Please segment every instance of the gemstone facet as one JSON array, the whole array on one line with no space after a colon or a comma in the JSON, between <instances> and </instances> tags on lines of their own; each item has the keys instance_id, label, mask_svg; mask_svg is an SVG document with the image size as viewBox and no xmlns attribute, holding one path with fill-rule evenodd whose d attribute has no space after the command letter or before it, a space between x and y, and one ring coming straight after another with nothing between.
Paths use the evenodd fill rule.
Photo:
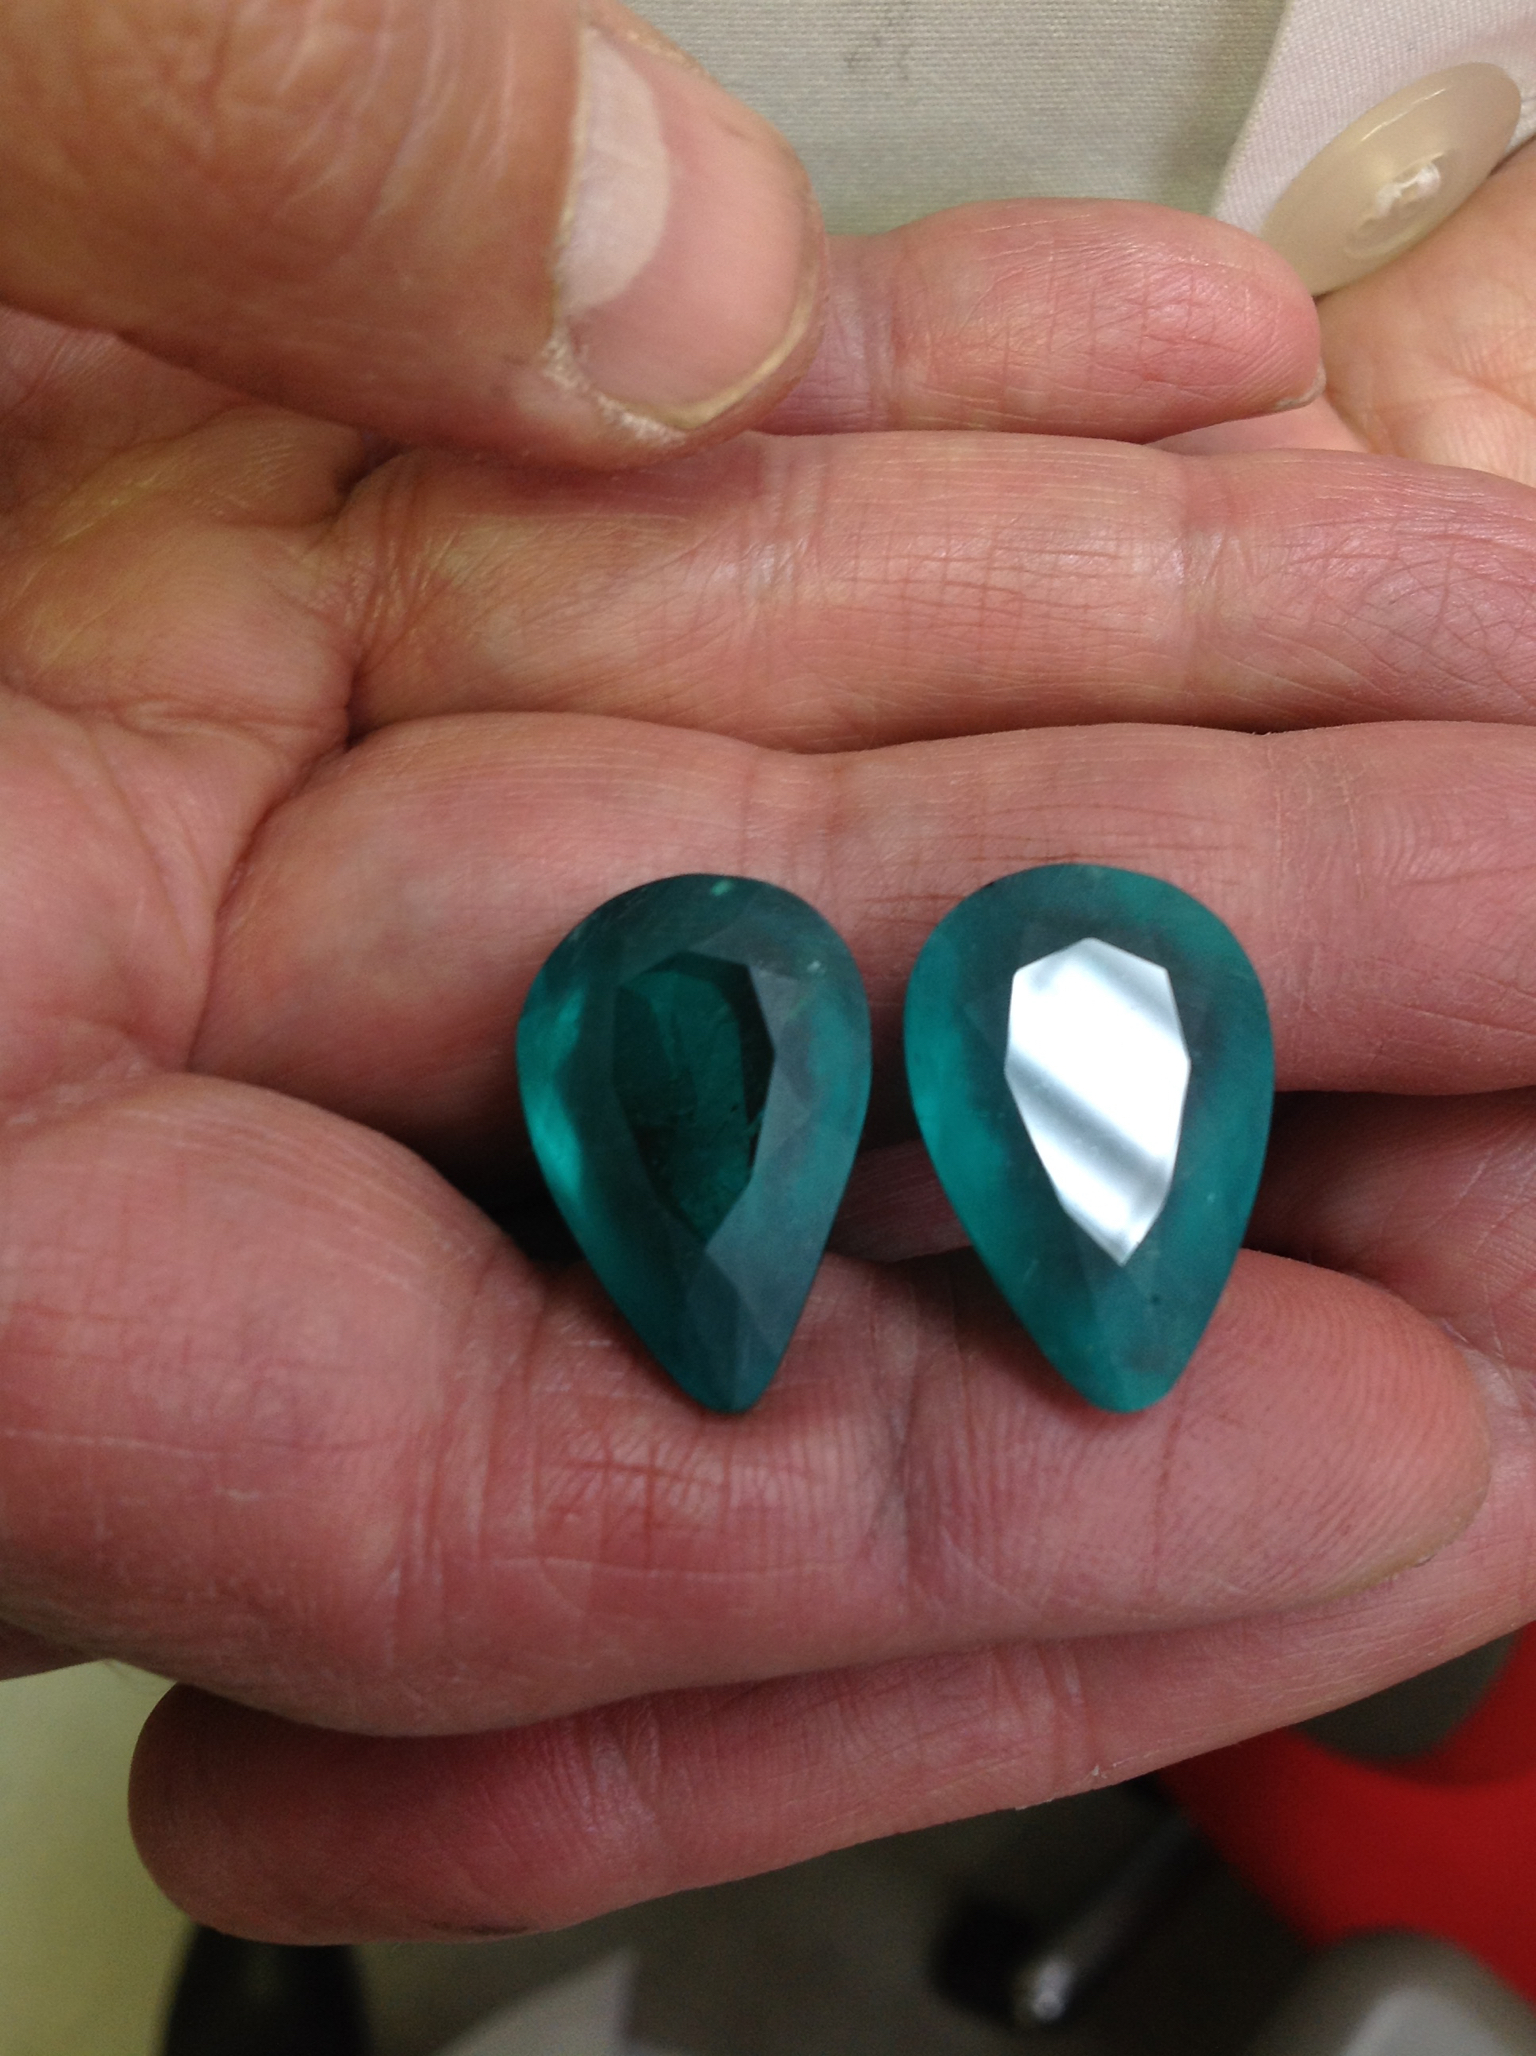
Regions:
<instances>
[{"instance_id":1,"label":"gemstone facet","mask_svg":"<svg viewBox=\"0 0 1536 2056\"><path fill-rule=\"evenodd\" d=\"M1266 1005L1256 974L1230 931L1203 906L1165 881L1105 867L1061 864L1005 877L960 904L935 928L909 980L906 1017L907 1069L919 1125L942 1184L993 1278L1052 1364L1085 1396L1110 1410L1132 1411L1164 1395L1183 1369L1214 1311L1247 1225L1263 1161L1273 1094L1273 1053Z\"/></svg>"},{"instance_id":2,"label":"gemstone facet","mask_svg":"<svg viewBox=\"0 0 1536 2056\"><path fill-rule=\"evenodd\" d=\"M698 1401L724 1412L750 1407L773 1376L804 1304L856 1151L869 1091L869 1016L861 982L846 946L819 914L794 895L759 881L695 874L656 881L607 901L559 943L533 983L518 1030L518 1069L531 1141L559 1209L610 1296L665 1369Z\"/></svg>"},{"instance_id":3,"label":"gemstone facet","mask_svg":"<svg viewBox=\"0 0 1536 2056\"><path fill-rule=\"evenodd\" d=\"M1172 1185L1190 1066L1168 974L1161 966L1092 937L1021 968L1013 977L1004 1073L1018 1111L1064 1209L1119 1265L1128 1261L1159 1215Z\"/></svg>"}]
</instances>

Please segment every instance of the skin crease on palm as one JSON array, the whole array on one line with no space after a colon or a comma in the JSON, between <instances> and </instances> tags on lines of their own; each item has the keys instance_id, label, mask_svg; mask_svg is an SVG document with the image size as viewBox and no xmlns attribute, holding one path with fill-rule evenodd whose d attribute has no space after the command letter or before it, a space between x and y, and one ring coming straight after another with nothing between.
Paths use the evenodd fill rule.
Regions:
<instances>
[{"instance_id":1,"label":"skin crease on palm","mask_svg":"<svg viewBox=\"0 0 1536 2056\"><path fill-rule=\"evenodd\" d=\"M166 1889L221 1928L298 1940L503 1931L785 1862L861 1837L1113 1779L1359 1695L1536 1614L1536 1245L1529 1222L1536 1106L1536 614L1529 296L1533 166L1517 160L1421 251L1323 308L1332 405L1213 431L1215 454L1110 445L1201 433L1306 390L1317 349L1310 308L1279 266L1230 232L1149 211L1082 204L981 208L838 253L824 353L772 427L643 475L580 478L401 449L233 395L105 339L4 316L0 752L0 1575L11 1673L111 1653L187 1680L151 1718L135 1775L136 1832ZM1253 1235L1206 1342L1176 1394L1143 1417L1097 1417L1054 1382L911 1177L894 1046L903 976L938 914L990 877L1061 858L1138 865L1198 893L1239 933L1271 994L1285 1107ZM871 989L881 1069L861 1216L823 1270L779 1381L749 1418L707 1419L663 1381L582 1272L536 1269L454 1187L521 1164L510 1029L538 961L592 904L641 879L697 867L751 873L806 894L847 936Z\"/></svg>"}]
</instances>

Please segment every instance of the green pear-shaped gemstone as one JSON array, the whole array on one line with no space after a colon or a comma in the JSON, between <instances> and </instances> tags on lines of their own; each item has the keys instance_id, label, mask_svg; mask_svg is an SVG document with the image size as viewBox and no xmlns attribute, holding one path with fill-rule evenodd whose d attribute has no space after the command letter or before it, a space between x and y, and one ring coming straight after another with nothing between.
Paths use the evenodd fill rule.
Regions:
<instances>
[{"instance_id":1,"label":"green pear-shaped gemstone","mask_svg":"<svg viewBox=\"0 0 1536 2056\"><path fill-rule=\"evenodd\" d=\"M558 1207L609 1294L662 1366L695 1399L722 1412L748 1408L769 1384L798 1321L853 1162L869 1093L870 1031L864 989L847 947L817 912L790 892L754 880L689 874L650 883L604 903L557 946L531 987L518 1030L518 1073L532 1144Z\"/></svg>"},{"instance_id":2,"label":"green pear-shaped gemstone","mask_svg":"<svg viewBox=\"0 0 1536 2056\"><path fill-rule=\"evenodd\" d=\"M1273 1048L1265 996L1250 962L1225 924L1188 894L1154 877L1105 867L1068 864L1021 872L985 887L952 910L933 931L910 976L905 1013L906 1064L917 1118L938 1177L988 1271L1048 1359L1079 1392L1105 1409L1130 1412L1161 1398L1180 1375L1214 1311L1243 1237L1261 1174L1273 1099Z\"/></svg>"}]
</instances>

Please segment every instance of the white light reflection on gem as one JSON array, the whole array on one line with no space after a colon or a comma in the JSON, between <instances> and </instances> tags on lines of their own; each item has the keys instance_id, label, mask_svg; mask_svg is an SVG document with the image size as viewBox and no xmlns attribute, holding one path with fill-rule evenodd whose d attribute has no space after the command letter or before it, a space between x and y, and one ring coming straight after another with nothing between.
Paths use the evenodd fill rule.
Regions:
<instances>
[{"instance_id":1,"label":"white light reflection on gem","mask_svg":"<svg viewBox=\"0 0 1536 2056\"><path fill-rule=\"evenodd\" d=\"M1014 1102L1064 1210L1117 1264L1126 1264L1154 1225L1168 1196L1177 1155L1191 1064L1166 969L1101 940L1088 938L1020 968L1012 981L1005 1074Z\"/></svg>"}]
</instances>

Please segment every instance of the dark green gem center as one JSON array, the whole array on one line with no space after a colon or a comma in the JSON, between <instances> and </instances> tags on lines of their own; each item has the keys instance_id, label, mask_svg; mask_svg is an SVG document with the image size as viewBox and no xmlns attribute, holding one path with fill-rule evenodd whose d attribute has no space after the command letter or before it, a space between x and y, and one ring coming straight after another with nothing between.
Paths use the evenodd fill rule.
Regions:
<instances>
[{"instance_id":1,"label":"dark green gem center","mask_svg":"<svg viewBox=\"0 0 1536 2056\"><path fill-rule=\"evenodd\" d=\"M706 1245L739 1200L751 1179L775 1057L774 1047L749 970L742 965L687 951L672 955L620 986L615 994L613 1087L653 1186L664 1205Z\"/></svg>"}]
</instances>

